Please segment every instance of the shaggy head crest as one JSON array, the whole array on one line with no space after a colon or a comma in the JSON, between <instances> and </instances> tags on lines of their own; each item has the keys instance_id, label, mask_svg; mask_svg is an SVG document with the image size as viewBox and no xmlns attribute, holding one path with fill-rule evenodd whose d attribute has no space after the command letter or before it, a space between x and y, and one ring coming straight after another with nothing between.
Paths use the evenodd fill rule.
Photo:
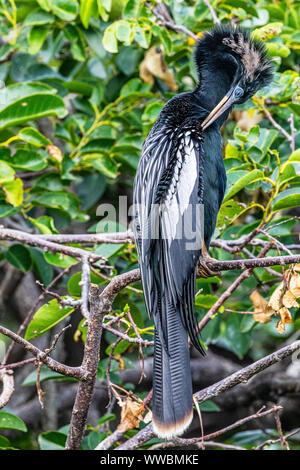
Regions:
<instances>
[{"instance_id":1,"label":"shaggy head crest","mask_svg":"<svg viewBox=\"0 0 300 470\"><path fill-rule=\"evenodd\" d=\"M248 98L261 88L267 85L271 82L273 74L273 67L272 63L268 57L266 49L262 42L251 38L247 30L240 28L234 28L230 26L217 26L211 31L204 34L198 43L195 57L200 79L202 78L202 71L208 67L222 69L232 76L238 72L245 86L246 95L244 99Z\"/></svg>"}]
</instances>

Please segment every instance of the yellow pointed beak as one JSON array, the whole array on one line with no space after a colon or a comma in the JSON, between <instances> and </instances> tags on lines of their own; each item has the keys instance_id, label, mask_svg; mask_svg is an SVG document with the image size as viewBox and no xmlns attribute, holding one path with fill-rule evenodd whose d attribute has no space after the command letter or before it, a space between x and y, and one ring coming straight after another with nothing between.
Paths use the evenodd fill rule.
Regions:
<instances>
[{"instance_id":1,"label":"yellow pointed beak","mask_svg":"<svg viewBox=\"0 0 300 470\"><path fill-rule=\"evenodd\" d=\"M231 106L233 105L234 99L234 93L235 87L233 87L222 99L209 114L204 120L201 125L202 129L204 130L208 127L220 116Z\"/></svg>"}]
</instances>

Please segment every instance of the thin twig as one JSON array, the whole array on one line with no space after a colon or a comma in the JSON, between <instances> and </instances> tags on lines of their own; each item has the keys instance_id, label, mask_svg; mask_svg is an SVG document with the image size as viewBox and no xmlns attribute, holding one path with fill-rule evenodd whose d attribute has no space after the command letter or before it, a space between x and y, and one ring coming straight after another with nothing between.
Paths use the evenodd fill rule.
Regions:
<instances>
[{"instance_id":1,"label":"thin twig","mask_svg":"<svg viewBox=\"0 0 300 470\"><path fill-rule=\"evenodd\" d=\"M16 334L21 335L23 331L24 331L31 319L31 318L40 302L45 298L46 292L43 291L42 293L34 303L22 323L19 327ZM47 287L47 289L50 289L56 285L59 280L66 274L68 273L71 268L72 267L67 267L58 274L50 283ZM12 342L9 347L6 353L2 362L3 366L7 362L10 354L13 348L14 348L15 342Z\"/></svg>"},{"instance_id":2,"label":"thin twig","mask_svg":"<svg viewBox=\"0 0 300 470\"><path fill-rule=\"evenodd\" d=\"M220 25L221 23L221 22L217 16L214 9L210 3L209 0L203 0L205 4L209 9L213 20L214 24L216 24Z\"/></svg>"},{"instance_id":3,"label":"thin twig","mask_svg":"<svg viewBox=\"0 0 300 470\"><path fill-rule=\"evenodd\" d=\"M270 439L265 441L257 446L254 450L261 450L266 446L272 445L277 443L281 441L281 438L277 439L273 439L275 440ZM284 440L286 441L296 434L297 434L300 432L300 428L297 429L284 436Z\"/></svg>"},{"instance_id":4,"label":"thin twig","mask_svg":"<svg viewBox=\"0 0 300 470\"><path fill-rule=\"evenodd\" d=\"M0 370L5 369L13 369L17 368L22 367L27 364L35 362L37 360L34 358L28 358L30 359L26 359L15 363L13 363L2 365L0 366Z\"/></svg>"},{"instance_id":5,"label":"thin twig","mask_svg":"<svg viewBox=\"0 0 300 470\"><path fill-rule=\"evenodd\" d=\"M234 373L228 377L194 394L200 404L209 399L216 397L239 384L247 382L250 378L269 367L291 355L296 351L300 349L300 341L297 341L292 344L281 349L259 360L243 369ZM119 446L116 450L127 450L136 449L149 440L155 437L152 424L151 423L126 442Z\"/></svg>"},{"instance_id":6,"label":"thin twig","mask_svg":"<svg viewBox=\"0 0 300 470\"><path fill-rule=\"evenodd\" d=\"M287 139L290 144L292 144L292 136L281 126L277 123L270 112L266 109L264 105L261 105L261 108L263 112L266 117L275 128Z\"/></svg>"},{"instance_id":7,"label":"thin twig","mask_svg":"<svg viewBox=\"0 0 300 470\"><path fill-rule=\"evenodd\" d=\"M285 439L286 438L284 438L282 429L281 422L279 414L279 410L274 408L274 415L278 432L278 433L280 437L281 448L283 451L286 444Z\"/></svg>"},{"instance_id":8,"label":"thin twig","mask_svg":"<svg viewBox=\"0 0 300 470\"><path fill-rule=\"evenodd\" d=\"M175 24L166 6L162 3L160 3L152 7L152 5L145 1L144 0L144 5L148 7L156 17L159 21L160 25L164 26L165 27L174 31L182 33L192 38L197 42L199 39L195 34L184 26Z\"/></svg>"},{"instance_id":9,"label":"thin twig","mask_svg":"<svg viewBox=\"0 0 300 470\"><path fill-rule=\"evenodd\" d=\"M21 345L29 352L39 360L45 364L48 368L54 371L66 376L73 377L79 380L85 380L86 376L85 372L79 367L74 367L68 366L57 361L47 356L47 354L36 347L28 341L24 339L20 336L6 328L0 325L0 333L8 337L17 343Z\"/></svg>"},{"instance_id":10,"label":"thin twig","mask_svg":"<svg viewBox=\"0 0 300 470\"><path fill-rule=\"evenodd\" d=\"M277 411L283 408L279 406L275 406L270 409L265 411L262 411L264 407L253 414L244 418L243 418L228 426L210 434L200 437L192 438L188 439L182 438L176 438L172 440L169 444L175 446L185 446L192 445L197 443L201 443L202 439L204 441L214 439L219 437L224 434L229 432L255 419L259 419L264 417Z\"/></svg>"},{"instance_id":11,"label":"thin twig","mask_svg":"<svg viewBox=\"0 0 300 470\"><path fill-rule=\"evenodd\" d=\"M217 313L219 309L223 304L232 294L239 286L244 280L250 276L252 269L247 269L242 272L228 288L223 293L216 302L209 310L198 324L198 331L201 331L206 325L213 316ZM270 242L267 246L262 249L258 256L255 260L259 261L258 258L263 258L271 246Z\"/></svg>"},{"instance_id":12,"label":"thin twig","mask_svg":"<svg viewBox=\"0 0 300 470\"><path fill-rule=\"evenodd\" d=\"M295 138L296 130L294 124L294 117L293 113L292 113L289 118L288 121L290 124L291 136L291 140L290 144L291 152L292 154L295 150Z\"/></svg>"}]
</instances>

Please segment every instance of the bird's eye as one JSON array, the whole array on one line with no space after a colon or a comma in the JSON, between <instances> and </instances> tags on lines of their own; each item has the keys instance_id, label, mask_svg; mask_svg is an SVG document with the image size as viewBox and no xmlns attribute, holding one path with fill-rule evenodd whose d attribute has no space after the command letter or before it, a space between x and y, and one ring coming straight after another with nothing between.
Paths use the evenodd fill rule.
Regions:
<instances>
[{"instance_id":1,"label":"bird's eye","mask_svg":"<svg viewBox=\"0 0 300 470\"><path fill-rule=\"evenodd\" d=\"M239 99L242 95L243 97L244 91L241 87L237 86L235 89L234 94L235 99Z\"/></svg>"}]
</instances>

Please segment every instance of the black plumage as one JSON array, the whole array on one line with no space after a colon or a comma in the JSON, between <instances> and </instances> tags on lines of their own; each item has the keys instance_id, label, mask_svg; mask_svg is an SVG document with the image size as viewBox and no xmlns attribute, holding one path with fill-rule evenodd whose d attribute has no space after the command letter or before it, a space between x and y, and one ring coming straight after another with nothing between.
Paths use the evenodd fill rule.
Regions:
<instances>
[{"instance_id":1,"label":"black plumage","mask_svg":"<svg viewBox=\"0 0 300 470\"><path fill-rule=\"evenodd\" d=\"M196 323L193 310L197 263L200 262L200 272L205 276L211 274L206 266L205 261L226 187L226 175L221 151L222 147L220 127L227 118L234 103L242 103L252 96L257 90L271 81L272 68L261 43L251 41L247 32L229 27L218 27L203 36L198 44L195 57L199 75L199 84L194 92L178 94L165 105L144 143L134 185L135 223L135 235L147 311L154 317L155 333L153 416L154 429L159 436L168 437L181 434L191 421L193 413L192 387L187 332L193 344L199 351L204 352L197 336Z\"/></svg>"}]
</instances>

